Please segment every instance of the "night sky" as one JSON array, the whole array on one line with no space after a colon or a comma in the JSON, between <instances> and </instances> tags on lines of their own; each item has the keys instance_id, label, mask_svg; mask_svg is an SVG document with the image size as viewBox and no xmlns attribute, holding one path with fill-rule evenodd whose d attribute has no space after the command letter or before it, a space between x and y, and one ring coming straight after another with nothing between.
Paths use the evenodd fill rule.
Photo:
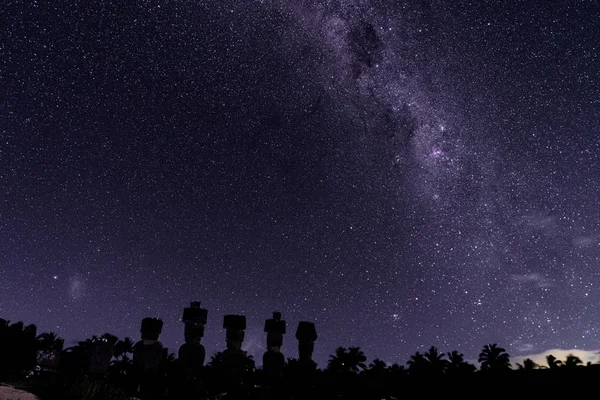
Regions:
<instances>
[{"instance_id":1,"label":"night sky","mask_svg":"<svg viewBox=\"0 0 600 400\"><path fill-rule=\"evenodd\" d=\"M141 318L158 315L166 321L160 341L174 353L183 341L182 309L195 299L210 311L204 342L208 355L226 348L222 315L241 312L249 318L244 347L260 362L266 343L263 321L278 309L289 324L282 351L288 357L297 357L296 328L299 320L315 321L319 335L313 356L322 368L336 347L360 346L367 356L404 364L409 355L435 344L441 351L458 350L473 360L484 344L498 342L514 357L555 348L597 350L600 339L600 7L596 1L439 1L353 0L4 1L0 2L0 318L38 324L38 331L56 331L67 344L106 332L138 339Z\"/></svg>"}]
</instances>

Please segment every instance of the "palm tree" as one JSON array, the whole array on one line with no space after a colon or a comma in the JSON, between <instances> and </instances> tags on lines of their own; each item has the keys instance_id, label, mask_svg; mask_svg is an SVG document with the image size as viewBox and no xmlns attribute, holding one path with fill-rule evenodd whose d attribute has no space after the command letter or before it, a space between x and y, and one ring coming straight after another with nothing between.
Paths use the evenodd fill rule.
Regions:
<instances>
[{"instance_id":1,"label":"palm tree","mask_svg":"<svg viewBox=\"0 0 600 400\"><path fill-rule=\"evenodd\" d=\"M89 372L93 374L105 374L111 365L111 360L114 358L115 346L118 341L117 337L109 333L104 333L99 338L93 339L89 345Z\"/></svg>"},{"instance_id":2,"label":"palm tree","mask_svg":"<svg viewBox=\"0 0 600 400\"><path fill-rule=\"evenodd\" d=\"M335 355L331 355L327 366L328 371L336 373L356 373L360 370L366 369L366 357L359 347L350 347L348 350L343 347L338 347L336 350Z\"/></svg>"},{"instance_id":3,"label":"palm tree","mask_svg":"<svg viewBox=\"0 0 600 400\"><path fill-rule=\"evenodd\" d=\"M387 369L387 366L385 362L378 358L372 361L369 365L369 367L368 371L373 372L374 372L379 375L380 374Z\"/></svg>"},{"instance_id":4,"label":"palm tree","mask_svg":"<svg viewBox=\"0 0 600 400\"><path fill-rule=\"evenodd\" d=\"M367 369L360 373L374 380L381 380L385 378L385 377L389 375L389 370L386 363L380 359L377 358L370 363Z\"/></svg>"},{"instance_id":5,"label":"palm tree","mask_svg":"<svg viewBox=\"0 0 600 400\"><path fill-rule=\"evenodd\" d=\"M118 337L109 333L105 333L100 336L100 340L103 340L109 343L112 343L113 345L118 342Z\"/></svg>"},{"instance_id":6,"label":"palm tree","mask_svg":"<svg viewBox=\"0 0 600 400\"><path fill-rule=\"evenodd\" d=\"M218 369L222 368L224 364L224 359L223 352L215 352L211 357L211 359L207 365L208 367Z\"/></svg>"},{"instance_id":7,"label":"palm tree","mask_svg":"<svg viewBox=\"0 0 600 400\"><path fill-rule=\"evenodd\" d=\"M337 347L334 355L330 355L330 358L328 362L327 370L333 372L342 372L346 369L347 357L347 350L343 347Z\"/></svg>"},{"instance_id":8,"label":"palm tree","mask_svg":"<svg viewBox=\"0 0 600 400\"><path fill-rule=\"evenodd\" d=\"M79 341L77 345L77 347L86 352L89 354L94 347L95 343L100 339L95 335L94 335L90 338L88 338L83 341Z\"/></svg>"},{"instance_id":9,"label":"palm tree","mask_svg":"<svg viewBox=\"0 0 600 400\"><path fill-rule=\"evenodd\" d=\"M64 344L64 339L59 338L57 334L53 332L43 333L37 336L36 340L38 345L38 350L45 351L57 351L59 352L63 350Z\"/></svg>"},{"instance_id":10,"label":"palm tree","mask_svg":"<svg viewBox=\"0 0 600 400\"><path fill-rule=\"evenodd\" d=\"M414 355L412 355L407 363L409 367L408 370L410 374L417 374L426 372L429 368L429 364L427 360L423 354L417 351Z\"/></svg>"},{"instance_id":11,"label":"palm tree","mask_svg":"<svg viewBox=\"0 0 600 400\"><path fill-rule=\"evenodd\" d=\"M64 339L58 337L56 333L51 332L49 333L43 333L37 336L36 340L37 342L37 363L39 366L53 370L57 368L60 360L60 354L64 346Z\"/></svg>"},{"instance_id":12,"label":"palm tree","mask_svg":"<svg viewBox=\"0 0 600 400\"><path fill-rule=\"evenodd\" d=\"M115 351L114 356L118 359L130 359L129 354L133 355L133 350L135 343L130 337L126 337L122 340L118 341L115 345Z\"/></svg>"},{"instance_id":13,"label":"palm tree","mask_svg":"<svg viewBox=\"0 0 600 400\"><path fill-rule=\"evenodd\" d=\"M497 371L506 370L510 369L510 361L508 353L506 353L505 349L497 346L497 344L490 344L484 346L482 351L479 355L478 362L481 362L481 371Z\"/></svg>"},{"instance_id":14,"label":"palm tree","mask_svg":"<svg viewBox=\"0 0 600 400\"><path fill-rule=\"evenodd\" d=\"M562 367L562 361L556 359L556 357L551 354L547 356L546 357L546 361L548 365L549 369L553 370L559 368L561 365Z\"/></svg>"},{"instance_id":15,"label":"palm tree","mask_svg":"<svg viewBox=\"0 0 600 400\"><path fill-rule=\"evenodd\" d=\"M435 374L443 374L447 368L448 360L444 360L445 354L443 353L439 353L436 347L431 346L429 350L424 354L424 356L428 363L428 367L430 371Z\"/></svg>"},{"instance_id":16,"label":"palm tree","mask_svg":"<svg viewBox=\"0 0 600 400\"><path fill-rule=\"evenodd\" d=\"M470 373L475 371L476 367L468 362L464 361L464 355L455 350L447 353L449 361L447 368L447 372L452 374L461 373Z\"/></svg>"},{"instance_id":17,"label":"palm tree","mask_svg":"<svg viewBox=\"0 0 600 400\"><path fill-rule=\"evenodd\" d=\"M583 364L582 360L578 357L571 354L569 354L566 359L564 365L565 368L574 369L572 368L577 368Z\"/></svg>"},{"instance_id":18,"label":"palm tree","mask_svg":"<svg viewBox=\"0 0 600 400\"><path fill-rule=\"evenodd\" d=\"M348 352L349 356L350 366L350 370L355 373L359 372L359 369L364 370L368 367L365 363L367 359L363 351L358 347L350 347Z\"/></svg>"},{"instance_id":19,"label":"palm tree","mask_svg":"<svg viewBox=\"0 0 600 400\"><path fill-rule=\"evenodd\" d=\"M401 376L405 374L405 369L403 365L399 365L398 363L393 363L389 368L389 372L391 376L397 377Z\"/></svg>"},{"instance_id":20,"label":"palm tree","mask_svg":"<svg viewBox=\"0 0 600 400\"><path fill-rule=\"evenodd\" d=\"M521 370L530 371L538 368L539 366L534 361L529 358L528 358L523 361L523 364L516 363L519 370Z\"/></svg>"}]
</instances>

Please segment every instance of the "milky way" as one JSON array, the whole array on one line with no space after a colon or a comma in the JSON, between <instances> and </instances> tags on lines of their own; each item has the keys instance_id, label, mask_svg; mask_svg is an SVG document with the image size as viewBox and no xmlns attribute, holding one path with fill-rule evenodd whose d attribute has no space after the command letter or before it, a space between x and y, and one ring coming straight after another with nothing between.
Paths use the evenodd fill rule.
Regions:
<instances>
[{"instance_id":1,"label":"milky way","mask_svg":"<svg viewBox=\"0 0 600 400\"><path fill-rule=\"evenodd\" d=\"M180 314L189 301L199 299L210 312L204 340L209 355L225 347L222 314L245 313L249 322L245 347L259 359L266 340L261 326L274 309L282 312L292 333L299 320L315 321L319 335L314 356L322 367L336 346L360 346L369 357L404 363L412 353L435 344L442 351L459 350L472 360L484 344L498 342L516 357L556 348L597 350L599 330L600 188L600 91L597 6L586 4L496 6L466 2L328 1L105 2L87 7L17 2L0 5L1 30L7 39L0 50L0 317L33 322L72 341L104 332L137 337L141 318L158 315L166 321L161 341L174 352L184 340ZM289 333L283 342L286 356L296 356L296 341Z\"/></svg>"}]
</instances>

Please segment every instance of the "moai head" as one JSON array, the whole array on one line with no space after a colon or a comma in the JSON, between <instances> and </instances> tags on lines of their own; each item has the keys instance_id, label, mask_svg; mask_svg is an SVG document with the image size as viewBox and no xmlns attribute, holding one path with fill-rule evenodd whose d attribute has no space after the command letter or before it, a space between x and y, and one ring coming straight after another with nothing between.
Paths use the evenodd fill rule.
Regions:
<instances>
[{"instance_id":1,"label":"moai head","mask_svg":"<svg viewBox=\"0 0 600 400\"><path fill-rule=\"evenodd\" d=\"M151 372L157 372L163 359L163 345L157 340L162 331L163 321L158 318L147 317L142 320L141 331L142 340L135 344L133 358L134 363L140 371L144 373Z\"/></svg>"},{"instance_id":2,"label":"moai head","mask_svg":"<svg viewBox=\"0 0 600 400\"><path fill-rule=\"evenodd\" d=\"M314 323L305 321L300 321L296 333L296 337L299 342L299 361L305 361L312 360L312 355L314 348L314 343L317 339L317 335Z\"/></svg>"},{"instance_id":3,"label":"moai head","mask_svg":"<svg viewBox=\"0 0 600 400\"><path fill-rule=\"evenodd\" d=\"M141 330L141 334L142 340L147 341L157 341L162 331L163 323L162 319L158 318L147 317L142 320Z\"/></svg>"},{"instance_id":4,"label":"moai head","mask_svg":"<svg viewBox=\"0 0 600 400\"><path fill-rule=\"evenodd\" d=\"M281 312L273 312L273 316L272 319L267 319L265 322L264 331L267 332L267 350L269 351L280 352L283 340L283 336L286 332L286 322L283 320L281 320Z\"/></svg>"},{"instance_id":5,"label":"moai head","mask_svg":"<svg viewBox=\"0 0 600 400\"><path fill-rule=\"evenodd\" d=\"M201 339L204 335L205 324L207 323L207 310L200 307L200 301L194 301L190 303L190 307L184 308L184 311L182 321L185 325L184 331L185 341L187 344L196 345L200 344Z\"/></svg>"},{"instance_id":6,"label":"moai head","mask_svg":"<svg viewBox=\"0 0 600 400\"><path fill-rule=\"evenodd\" d=\"M224 318L223 328L227 329L226 330L226 336L227 346L228 350L235 351L240 351L242 343L244 339L246 326L246 317L242 315L225 315Z\"/></svg>"}]
</instances>

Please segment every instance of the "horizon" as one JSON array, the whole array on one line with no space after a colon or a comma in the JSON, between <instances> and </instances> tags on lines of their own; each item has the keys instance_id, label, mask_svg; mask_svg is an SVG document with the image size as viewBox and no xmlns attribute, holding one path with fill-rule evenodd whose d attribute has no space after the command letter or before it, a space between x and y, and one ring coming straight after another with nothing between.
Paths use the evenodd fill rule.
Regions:
<instances>
[{"instance_id":1,"label":"horizon","mask_svg":"<svg viewBox=\"0 0 600 400\"><path fill-rule=\"evenodd\" d=\"M563 349L553 348L534 353L522 352L518 355L509 354L510 358L510 364L513 369L517 369L517 364L523 363L524 359L529 359L533 361L540 367L545 367L546 363L546 356L553 355L559 360L564 360L568 355L573 355L581 359L584 365L589 362L593 364L600 364L600 349L589 350L576 348L570 349ZM367 358L366 365L377 359L385 362L388 367L395 363L405 367L411 356L418 352L424 353L432 346L423 346L412 353L408 354L404 362L378 357L371 357L368 353L364 353ZM242 349L252 356L255 362L257 367L262 367L262 356L266 350L266 346L258 344L255 351L250 350L245 340L242 345ZM335 354L335 350L339 347L348 348L352 346L346 346L340 345L330 351L325 360L320 360L313 358L317 364L317 368L324 369L326 368L331 355ZM282 348L282 352L286 359L294 358L297 353L297 340L292 336L296 346L292 349L294 354L287 354L285 337L290 334L288 330L287 335L284 335L284 344ZM205 364L209 362L212 356L217 353L225 350L225 348L212 351L206 345L203 340L200 342L206 348L206 357ZM81 341L91 338L92 336L68 341L63 337L59 335L59 337L65 339L65 349L76 346ZM177 348L173 349L159 337L159 342L161 342L165 348L169 349L169 354L173 353L177 359L178 348L183 342L175 344ZM477 357L473 358L465 355L465 361L472 364L479 370L481 364L477 361ZM122 336L116 335L119 340L129 337L135 342L141 340L141 337ZM449 352L456 349L436 349L447 357ZM25 326L30 325L24 321L15 320L10 323L23 322ZM50 331L39 330L40 327L36 325L38 329L37 336L41 333ZM105 333L114 334L116 332L103 332L95 335L98 337ZM225 337L225 328L220 328L223 337ZM266 343L266 332L262 332ZM497 344L502 347L501 343ZM361 346L353 346L361 348Z\"/></svg>"}]
</instances>

